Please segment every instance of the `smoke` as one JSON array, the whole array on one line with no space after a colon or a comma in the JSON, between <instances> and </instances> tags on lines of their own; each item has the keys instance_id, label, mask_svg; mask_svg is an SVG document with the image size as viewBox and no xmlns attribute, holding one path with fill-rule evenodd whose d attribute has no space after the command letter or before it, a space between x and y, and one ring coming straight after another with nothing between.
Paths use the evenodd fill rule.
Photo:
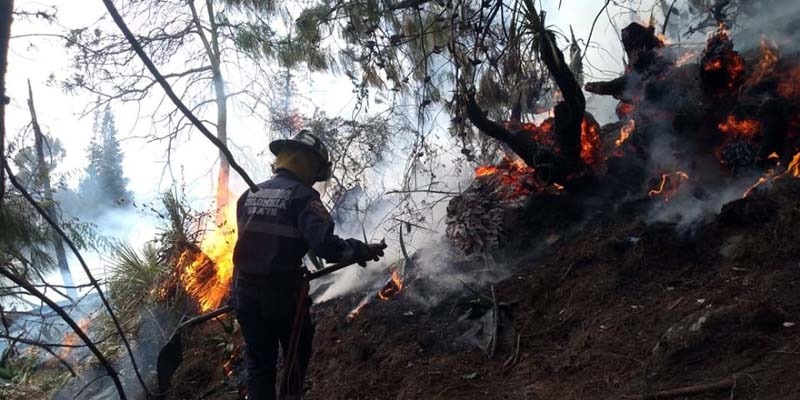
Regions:
<instances>
[{"instance_id":1,"label":"smoke","mask_svg":"<svg viewBox=\"0 0 800 400\"><path fill-rule=\"evenodd\" d=\"M676 196L667 201L656 201L646 217L646 222L650 223L661 222L675 224L677 229L683 233L692 231L699 225L707 222L718 214L724 205L732 201L742 198L744 192L758 179L752 176L748 178L741 178L733 179L728 182L709 189L701 187L695 182L688 182L680 190Z\"/></svg>"},{"instance_id":2,"label":"smoke","mask_svg":"<svg viewBox=\"0 0 800 400\"><path fill-rule=\"evenodd\" d=\"M793 0L768 0L756 2L742 2L744 8L737 21L733 35L733 40L739 50L757 49L762 38L776 42L781 50L785 52L792 52L800 50L800 44L797 40L798 28L797 21L800 14L800 2Z\"/></svg>"}]
</instances>

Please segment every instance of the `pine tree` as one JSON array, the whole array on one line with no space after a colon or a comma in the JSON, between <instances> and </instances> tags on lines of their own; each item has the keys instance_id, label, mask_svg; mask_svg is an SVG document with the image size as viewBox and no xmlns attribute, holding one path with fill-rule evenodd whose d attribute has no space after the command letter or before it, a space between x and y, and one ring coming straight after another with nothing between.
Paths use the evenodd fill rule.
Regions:
<instances>
[{"instance_id":1,"label":"pine tree","mask_svg":"<svg viewBox=\"0 0 800 400\"><path fill-rule=\"evenodd\" d=\"M127 190L128 179L124 177L122 163L123 155L116 137L118 132L115 125L115 120L110 108L106 107L102 114L98 112L95 116L94 132L95 136L89 146L88 151L89 164L86 169L84 177L80 184L79 191L84 198L93 199L102 208L106 208L130 204L133 195Z\"/></svg>"}]
</instances>

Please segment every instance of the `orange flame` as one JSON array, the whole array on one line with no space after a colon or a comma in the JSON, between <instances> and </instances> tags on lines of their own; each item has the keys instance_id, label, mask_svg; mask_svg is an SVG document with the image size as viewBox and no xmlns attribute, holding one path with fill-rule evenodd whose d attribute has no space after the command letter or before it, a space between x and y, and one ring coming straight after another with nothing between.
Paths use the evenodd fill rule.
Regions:
<instances>
[{"instance_id":1,"label":"orange flame","mask_svg":"<svg viewBox=\"0 0 800 400\"><path fill-rule=\"evenodd\" d=\"M749 140L754 138L760 130L760 124L757 120L749 119L738 120L734 115L729 115L725 122L719 123L717 127L721 133L727 135L731 139L744 139Z\"/></svg>"},{"instance_id":2,"label":"orange flame","mask_svg":"<svg viewBox=\"0 0 800 400\"><path fill-rule=\"evenodd\" d=\"M689 179L689 177L687 173L680 171L662 174L660 185L657 189L650 190L647 194L651 197L663 197L665 202L667 202L676 194L683 183Z\"/></svg>"},{"instance_id":3,"label":"orange flame","mask_svg":"<svg viewBox=\"0 0 800 400\"><path fill-rule=\"evenodd\" d=\"M800 151L793 156L793 157L786 169L786 170L779 174L776 174L775 170L771 169L761 177L743 193L743 198L750 196L757 188L766 183L774 181L781 178L789 176L791 177L800 178ZM773 153L768 156L768 159L773 159L778 157L777 153ZM779 161L778 165L780 165Z\"/></svg>"},{"instance_id":4,"label":"orange flame","mask_svg":"<svg viewBox=\"0 0 800 400\"><path fill-rule=\"evenodd\" d=\"M771 180L769 176L761 176L756 183L751 186L743 193L742 198L745 198L751 195L758 187L767 182ZM774 172L770 171L766 175L770 175Z\"/></svg>"},{"instance_id":5,"label":"orange flame","mask_svg":"<svg viewBox=\"0 0 800 400\"><path fill-rule=\"evenodd\" d=\"M794 177L800 177L800 151L794 155L785 172L780 176L790 175Z\"/></svg>"},{"instance_id":6,"label":"orange flame","mask_svg":"<svg viewBox=\"0 0 800 400\"><path fill-rule=\"evenodd\" d=\"M237 237L235 202L218 211L223 216L221 225L212 224L203 236L200 246L201 252L185 251L180 258L179 265L187 265L181 273L180 278L188 294L197 301L201 311L208 311L220 306L227 296L233 271L233 265L232 256Z\"/></svg>"},{"instance_id":7,"label":"orange flame","mask_svg":"<svg viewBox=\"0 0 800 400\"><path fill-rule=\"evenodd\" d=\"M347 318L348 322L352 322L360 313L363 308L368 304L371 298L371 296L365 296L359 303L355 308L348 313Z\"/></svg>"},{"instance_id":8,"label":"orange flame","mask_svg":"<svg viewBox=\"0 0 800 400\"><path fill-rule=\"evenodd\" d=\"M772 73L778 61L778 54L777 49L773 43L771 43L765 39L762 39L760 45L761 53L761 57L753 72L743 86L753 86L759 83L766 76Z\"/></svg>"},{"instance_id":9,"label":"orange flame","mask_svg":"<svg viewBox=\"0 0 800 400\"><path fill-rule=\"evenodd\" d=\"M615 145L617 148L621 147L624 142L627 141L630 136L635 129L636 125L635 120L631 119L621 128L620 133L620 137L615 141Z\"/></svg>"},{"instance_id":10,"label":"orange flame","mask_svg":"<svg viewBox=\"0 0 800 400\"><path fill-rule=\"evenodd\" d=\"M475 169L475 173L476 177L486 176L495 174L498 170L498 168L494 166L480 166Z\"/></svg>"},{"instance_id":11,"label":"orange flame","mask_svg":"<svg viewBox=\"0 0 800 400\"><path fill-rule=\"evenodd\" d=\"M403 280L399 272L398 268L393 264L390 268L391 276L390 280L386 283L384 287L377 293L377 297L382 300L387 301L397 296L403 289Z\"/></svg>"},{"instance_id":12,"label":"orange flame","mask_svg":"<svg viewBox=\"0 0 800 400\"><path fill-rule=\"evenodd\" d=\"M497 166L480 166L475 169L476 178L485 177L498 180L503 193L499 193L501 197L511 200L526 196L533 192L537 188L534 176L535 170L527 165L522 159L517 158L505 157Z\"/></svg>"},{"instance_id":13,"label":"orange flame","mask_svg":"<svg viewBox=\"0 0 800 400\"><path fill-rule=\"evenodd\" d=\"M67 347L63 347L59 353L60 358L67 358L75 347L74 346L81 344L81 340L78 335L74 332L70 331L64 335L62 343ZM92 321L89 317L83 317L76 323L85 333L89 325Z\"/></svg>"}]
</instances>

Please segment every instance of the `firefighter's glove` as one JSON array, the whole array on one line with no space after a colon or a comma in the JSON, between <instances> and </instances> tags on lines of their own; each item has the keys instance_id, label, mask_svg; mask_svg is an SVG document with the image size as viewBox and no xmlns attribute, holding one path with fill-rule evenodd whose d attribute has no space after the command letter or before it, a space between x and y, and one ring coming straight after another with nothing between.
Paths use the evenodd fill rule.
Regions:
<instances>
[{"instance_id":1,"label":"firefighter's glove","mask_svg":"<svg viewBox=\"0 0 800 400\"><path fill-rule=\"evenodd\" d=\"M353 260L361 266L365 268L367 261L378 261L384 254L385 244L381 243L366 244L360 241L353 239L347 240L353 249Z\"/></svg>"},{"instance_id":2,"label":"firefighter's glove","mask_svg":"<svg viewBox=\"0 0 800 400\"><path fill-rule=\"evenodd\" d=\"M374 261L376 262L380 260L380 258L384 256L384 250L387 246L386 244L381 242L382 243L372 243L367 245L368 253L367 251L366 261ZM365 267L365 262L364 264L360 264Z\"/></svg>"}]
</instances>

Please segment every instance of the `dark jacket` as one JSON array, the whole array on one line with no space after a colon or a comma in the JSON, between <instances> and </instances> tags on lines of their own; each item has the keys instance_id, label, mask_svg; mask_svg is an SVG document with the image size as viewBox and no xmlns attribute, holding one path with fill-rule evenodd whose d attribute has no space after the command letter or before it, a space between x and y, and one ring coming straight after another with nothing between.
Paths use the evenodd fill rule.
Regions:
<instances>
[{"instance_id":1,"label":"dark jacket","mask_svg":"<svg viewBox=\"0 0 800 400\"><path fill-rule=\"evenodd\" d=\"M286 170L279 170L273 178L258 185L260 190L256 192L247 191L239 199L237 205L238 239L234 250L233 261L238 273L243 276L267 277L271 275L292 274L299 271L302 258L312 248L314 253L330 262L337 262L350 257L361 251L365 245L361 242L353 239L345 240L334 234L334 225L316 190L298 180L297 176Z\"/></svg>"}]
</instances>

